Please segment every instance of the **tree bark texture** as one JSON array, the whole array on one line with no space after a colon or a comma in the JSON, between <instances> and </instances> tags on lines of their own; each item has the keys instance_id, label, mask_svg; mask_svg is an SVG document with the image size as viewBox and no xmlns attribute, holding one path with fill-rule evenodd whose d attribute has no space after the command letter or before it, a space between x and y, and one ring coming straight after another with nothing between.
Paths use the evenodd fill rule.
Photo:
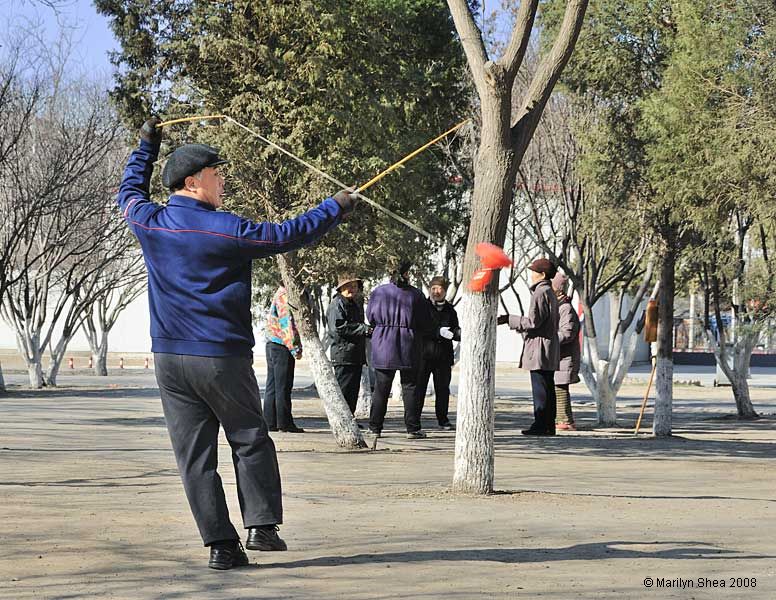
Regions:
<instances>
[{"instance_id":1,"label":"tree bark texture","mask_svg":"<svg viewBox=\"0 0 776 600\"><path fill-rule=\"evenodd\" d=\"M310 364L316 388L322 402L333 436L340 447L353 449L367 447L355 420L343 396L335 376L331 363L326 355L317 332L313 313L304 294L303 285L293 267L293 258L288 255L277 255L276 260L293 309L294 318L302 340L303 354Z\"/></svg>"},{"instance_id":2,"label":"tree bark texture","mask_svg":"<svg viewBox=\"0 0 776 600\"><path fill-rule=\"evenodd\" d=\"M675 251L669 242L663 253L661 268L658 310L658 331L656 373L656 391L655 412L653 426L653 433L658 437L670 436L672 432L673 357L673 348L675 277Z\"/></svg>"}]
</instances>

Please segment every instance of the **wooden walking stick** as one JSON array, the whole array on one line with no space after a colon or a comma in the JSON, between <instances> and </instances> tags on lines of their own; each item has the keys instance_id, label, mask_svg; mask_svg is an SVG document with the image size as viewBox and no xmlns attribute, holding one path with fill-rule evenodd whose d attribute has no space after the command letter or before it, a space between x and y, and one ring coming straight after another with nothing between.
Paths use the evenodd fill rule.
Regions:
<instances>
[{"instance_id":1,"label":"wooden walking stick","mask_svg":"<svg viewBox=\"0 0 776 600\"><path fill-rule=\"evenodd\" d=\"M640 413L638 419L636 423L634 434L638 434L647 403L653 380L656 370L656 360L652 360L652 366L651 373L641 406Z\"/></svg>"},{"instance_id":2,"label":"wooden walking stick","mask_svg":"<svg viewBox=\"0 0 776 600\"><path fill-rule=\"evenodd\" d=\"M644 333L646 342L650 344L657 341L658 307L656 300L649 300L647 304L645 326ZM651 373L641 406L640 412L635 427L634 434L638 434L643 416L645 412L647 402L656 370L656 360L653 356Z\"/></svg>"}]
</instances>

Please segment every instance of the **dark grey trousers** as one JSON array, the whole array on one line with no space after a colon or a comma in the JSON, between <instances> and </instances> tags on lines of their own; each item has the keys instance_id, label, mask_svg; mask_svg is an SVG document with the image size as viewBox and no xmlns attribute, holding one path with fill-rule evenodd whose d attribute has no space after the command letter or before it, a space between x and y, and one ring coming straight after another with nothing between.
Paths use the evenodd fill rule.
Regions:
<instances>
[{"instance_id":1,"label":"dark grey trousers","mask_svg":"<svg viewBox=\"0 0 776 600\"><path fill-rule=\"evenodd\" d=\"M292 429L295 425L292 413L292 407L291 396L293 387L295 367L295 359L284 345L271 342L267 342L266 347L267 375L265 388L264 409L264 418L269 428L273 429Z\"/></svg>"},{"instance_id":2,"label":"dark grey trousers","mask_svg":"<svg viewBox=\"0 0 776 600\"><path fill-rule=\"evenodd\" d=\"M205 545L222 540L238 540L239 536L230 520L221 480L217 471L218 461L217 457L219 425L223 428L232 451L232 457L237 480L238 498L245 528L282 523L282 501L280 477L275 449L262 415L259 391L250 359L241 357L201 357L155 353L154 358L156 375L168 430L188 501Z\"/></svg>"}]
</instances>

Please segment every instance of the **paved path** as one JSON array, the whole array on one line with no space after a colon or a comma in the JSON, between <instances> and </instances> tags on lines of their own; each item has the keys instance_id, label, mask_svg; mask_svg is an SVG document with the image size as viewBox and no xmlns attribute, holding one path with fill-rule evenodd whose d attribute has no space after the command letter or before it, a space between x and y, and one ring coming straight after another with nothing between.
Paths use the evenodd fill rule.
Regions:
<instances>
[{"instance_id":1,"label":"paved path","mask_svg":"<svg viewBox=\"0 0 776 600\"><path fill-rule=\"evenodd\" d=\"M334 447L317 399L297 392L294 411L309 433L276 435L284 486L286 517L282 532L291 550L285 553L251 553L252 567L226 572L209 571L180 485L151 375L134 373L108 377L95 387L94 378L61 380L91 386L34 392L15 389L0 401L0 599L182 599L289 598L308 599L481 598L614 599L776 598L776 485L774 481L776 410L770 389L755 389L755 403L769 417L745 424L727 418L732 406L725 390L677 385L675 439L634 438L626 429L592 431L593 406L576 404L577 416L585 430L548 439L527 439L518 432L531 421L527 386L498 374L503 398L496 402L496 496L460 497L450 493L455 434L434 431L426 441L407 441L400 433L400 410L392 405L385 436L375 452L343 452ZM234 520L240 521L228 445L222 445L221 468ZM641 385L624 388L620 419L624 427L633 424ZM657 584L693 580L693 589L643 587L648 576ZM723 581L726 588L698 588L698 578ZM755 577L757 587L729 587L750 582Z\"/></svg>"}]
</instances>

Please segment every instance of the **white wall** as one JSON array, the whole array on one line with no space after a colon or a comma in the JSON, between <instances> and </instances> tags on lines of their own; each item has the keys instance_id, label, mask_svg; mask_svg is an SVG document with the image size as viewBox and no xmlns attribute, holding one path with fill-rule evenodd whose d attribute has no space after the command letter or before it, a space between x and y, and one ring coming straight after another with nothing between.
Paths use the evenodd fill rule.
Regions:
<instances>
[{"instance_id":1,"label":"white wall","mask_svg":"<svg viewBox=\"0 0 776 600\"><path fill-rule=\"evenodd\" d=\"M150 334L150 322L147 295L143 294L124 311L110 334L109 347L110 352L150 352L151 345ZM496 358L497 362L518 362L522 348L522 336L502 325L497 331L497 345ZM596 304L595 313L599 343L599 352L603 359L607 354L611 331L610 316L613 304L608 294ZM16 345L14 331L0 319L0 349L15 349ZM83 334L78 333L68 348L74 351L88 351L89 347ZM505 292L503 297L511 314L520 314L519 305L513 293ZM638 342L635 361L649 361L649 347L642 339ZM525 282L519 281L516 285L526 311L529 305L530 294ZM263 354L263 335L260 323L254 327L254 335L257 341L255 354ZM499 313L503 314L503 308L499 308ZM502 278L506 277L506 273L502 273Z\"/></svg>"},{"instance_id":2,"label":"white wall","mask_svg":"<svg viewBox=\"0 0 776 600\"><path fill-rule=\"evenodd\" d=\"M109 352L146 353L150 353L151 349L150 326L150 319L147 294L144 293L123 311L109 336ZM4 321L0 320L0 349L16 349L15 332ZM80 331L73 339L68 347L71 351L88 351L89 347L85 336ZM254 333L257 340L257 352L263 353L261 332L255 326Z\"/></svg>"}]
</instances>

